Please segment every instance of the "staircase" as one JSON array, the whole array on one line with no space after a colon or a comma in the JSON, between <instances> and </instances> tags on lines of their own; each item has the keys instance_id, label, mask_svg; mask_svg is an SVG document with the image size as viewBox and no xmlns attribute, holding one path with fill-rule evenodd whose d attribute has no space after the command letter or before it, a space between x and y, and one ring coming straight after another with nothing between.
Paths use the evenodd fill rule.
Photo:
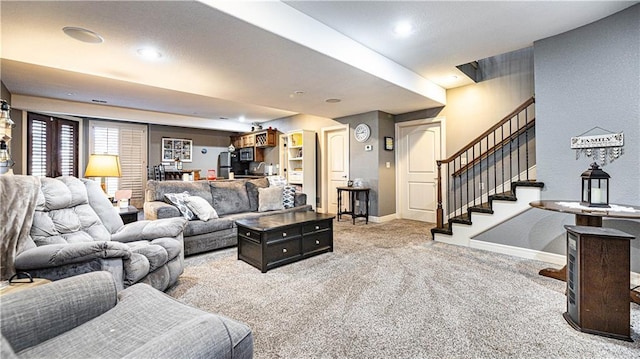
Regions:
<instances>
[{"instance_id":1,"label":"staircase","mask_svg":"<svg viewBox=\"0 0 640 359\"><path fill-rule=\"evenodd\" d=\"M540 191L544 184L535 180L535 99L533 96L504 118L449 158L437 161L438 171L438 202L436 227L431 230L434 240L456 245L469 246L472 238L489 229L529 209L529 203L540 199Z\"/></svg>"}]
</instances>

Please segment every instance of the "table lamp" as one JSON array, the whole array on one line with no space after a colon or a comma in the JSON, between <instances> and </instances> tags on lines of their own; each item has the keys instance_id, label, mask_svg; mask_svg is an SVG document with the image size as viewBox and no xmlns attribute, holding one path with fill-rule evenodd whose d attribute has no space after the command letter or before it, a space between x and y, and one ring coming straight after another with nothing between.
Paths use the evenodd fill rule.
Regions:
<instances>
[{"instance_id":1,"label":"table lamp","mask_svg":"<svg viewBox=\"0 0 640 359\"><path fill-rule=\"evenodd\" d=\"M107 194L105 178L108 177L121 177L121 169L118 155L102 154L90 154L84 177L101 177L101 186L104 192Z\"/></svg>"}]
</instances>

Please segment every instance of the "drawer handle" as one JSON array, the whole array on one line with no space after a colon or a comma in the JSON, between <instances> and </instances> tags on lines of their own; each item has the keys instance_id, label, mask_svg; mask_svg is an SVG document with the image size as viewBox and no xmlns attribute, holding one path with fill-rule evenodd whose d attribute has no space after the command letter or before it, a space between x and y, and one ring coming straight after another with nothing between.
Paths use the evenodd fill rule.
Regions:
<instances>
[{"instance_id":1,"label":"drawer handle","mask_svg":"<svg viewBox=\"0 0 640 359\"><path fill-rule=\"evenodd\" d=\"M316 245L319 245L320 244L319 240L317 240L315 241Z\"/></svg>"},{"instance_id":2,"label":"drawer handle","mask_svg":"<svg viewBox=\"0 0 640 359\"><path fill-rule=\"evenodd\" d=\"M285 248L283 248L282 252L285 253L287 253L287 249Z\"/></svg>"},{"instance_id":3,"label":"drawer handle","mask_svg":"<svg viewBox=\"0 0 640 359\"><path fill-rule=\"evenodd\" d=\"M246 236L250 236L250 232L248 232L247 231Z\"/></svg>"},{"instance_id":4,"label":"drawer handle","mask_svg":"<svg viewBox=\"0 0 640 359\"><path fill-rule=\"evenodd\" d=\"M316 231L317 230L321 228L319 226L315 226Z\"/></svg>"},{"instance_id":5,"label":"drawer handle","mask_svg":"<svg viewBox=\"0 0 640 359\"><path fill-rule=\"evenodd\" d=\"M283 237L286 237L287 235L286 231L285 233L284 231L282 234Z\"/></svg>"}]
</instances>

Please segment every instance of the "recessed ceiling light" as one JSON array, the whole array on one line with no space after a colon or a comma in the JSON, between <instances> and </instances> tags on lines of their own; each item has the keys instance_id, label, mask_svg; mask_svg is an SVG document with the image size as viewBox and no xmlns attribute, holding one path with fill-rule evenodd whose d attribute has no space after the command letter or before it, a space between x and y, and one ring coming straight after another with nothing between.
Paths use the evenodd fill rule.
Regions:
<instances>
[{"instance_id":1,"label":"recessed ceiling light","mask_svg":"<svg viewBox=\"0 0 640 359\"><path fill-rule=\"evenodd\" d=\"M291 94L288 96L291 98L303 96L306 93L303 91L297 90L295 91Z\"/></svg>"},{"instance_id":2,"label":"recessed ceiling light","mask_svg":"<svg viewBox=\"0 0 640 359\"><path fill-rule=\"evenodd\" d=\"M150 47L144 47L146 48L141 48L137 50L137 53L141 56L147 59L158 59L162 57L162 55L157 49Z\"/></svg>"},{"instance_id":3,"label":"recessed ceiling light","mask_svg":"<svg viewBox=\"0 0 640 359\"><path fill-rule=\"evenodd\" d=\"M86 29L78 27L63 27L63 32L70 37L79 41L87 43L101 43L105 40L98 34L93 31Z\"/></svg>"},{"instance_id":4,"label":"recessed ceiling light","mask_svg":"<svg viewBox=\"0 0 640 359\"><path fill-rule=\"evenodd\" d=\"M337 103L341 102L341 99L335 98L330 98L325 100L326 103Z\"/></svg>"},{"instance_id":5,"label":"recessed ceiling light","mask_svg":"<svg viewBox=\"0 0 640 359\"><path fill-rule=\"evenodd\" d=\"M408 36L414 32L414 28L412 24L407 21L403 21L398 23L394 26L393 31L396 35L400 37L404 37Z\"/></svg>"}]
</instances>

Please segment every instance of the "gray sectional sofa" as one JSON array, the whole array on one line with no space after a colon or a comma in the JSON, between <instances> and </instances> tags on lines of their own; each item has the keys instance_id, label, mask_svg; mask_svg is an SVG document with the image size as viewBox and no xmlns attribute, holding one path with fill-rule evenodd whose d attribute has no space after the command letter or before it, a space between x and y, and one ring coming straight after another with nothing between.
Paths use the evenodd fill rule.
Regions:
<instances>
[{"instance_id":1,"label":"gray sectional sofa","mask_svg":"<svg viewBox=\"0 0 640 359\"><path fill-rule=\"evenodd\" d=\"M187 306L143 283L139 283L118 292L114 278L106 272L99 271L71 277L43 285L4 295L0 309L1 331L0 357L9 359L20 358L213 358L248 359L253 357L253 335L251 329L243 323L218 315Z\"/></svg>"},{"instance_id":2,"label":"gray sectional sofa","mask_svg":"<svg viewBox=\"0 0 640 359\"><path fill-rule=\"evenodd\" d=\"M203 197L216 211L219 218L204 221L197 219L189 220L184 230L184 254L189 255L237 245L237 229L235 225L235 220L291 212L312 210L311 206L306 204L306 194L295 192L294 207L287 209L259 212L259 188L265 188L269 186L268 178L252 179L223 180L213 181L162 181L148 180L146 190L144 208L145 219L151 220L183 216L177 207L167 202L165 194L186 192L191 196Z\"/></svg>"}]
</instances>

